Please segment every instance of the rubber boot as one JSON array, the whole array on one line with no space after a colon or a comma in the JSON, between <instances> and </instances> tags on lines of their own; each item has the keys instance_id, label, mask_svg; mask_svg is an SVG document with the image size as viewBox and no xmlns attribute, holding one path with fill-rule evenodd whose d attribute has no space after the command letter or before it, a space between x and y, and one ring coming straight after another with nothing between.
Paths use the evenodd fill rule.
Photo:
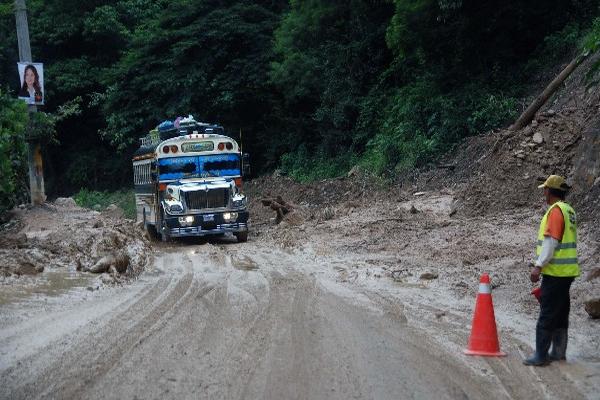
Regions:
<instances>
[{"instance_id":1,"label":"rubber boot","mask_svg":"<svg viewBox=\"0 0 600 400\"><path fill-rule=\"evenodd\" d=\"M549 364L550 360L548 356L548 351L550 347L552 339L552 332L542 329L537 328L536 331L536 350L532 357L524 360L522 364L533 366L544 366Z\"/></svg>"},{"instance_id":2,"label":"rubber boot","mask_svg":"<svg viewBox=\"0 0 600 400\"><path fill-rule=\"evenodd\" d=\"M559 361L566 360L566 353L568 338L568 330L565 328L560 328L553 331L552 340L552 349L548 358L552 361Z\"/></svg>"}]
</instances>

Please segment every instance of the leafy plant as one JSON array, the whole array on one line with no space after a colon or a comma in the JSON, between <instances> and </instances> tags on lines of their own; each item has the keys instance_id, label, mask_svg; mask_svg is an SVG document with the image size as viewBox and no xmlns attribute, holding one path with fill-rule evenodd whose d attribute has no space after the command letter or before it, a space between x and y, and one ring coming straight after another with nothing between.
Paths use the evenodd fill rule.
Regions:
<instances>
[{"instance_id":1,"label":"leafy plant","mask_svg":"<svg viewBox=\"0 0 600 400\"><path fill-rule=\"evenodd\" d=\"M301 182L309 182L322 179L339 177L345 175L358 160L356 156L348 152L343 153L333 157L326 155L323 151L310 152L306 147L302 145L294 152L283 154L281 161L281 167L282 171L294 179Z\"/></svg>"},{"instance_id":2,"label":"leafy plant","mask_svg":"<svg viewBox=\"0 0 600 400\"><path fill-rule=\"evenodd\" d=\"M15 99L0 89L0 213L14 206L17 202L24 201L27 195L27 169L25 133L28 121L27 111L27 107L23 101Z\"/></svg>"},{"instance_id":3,"label":"leafy plant","mask_svg":"<svg viewBox=\"0 0 600 400\"><path fill-rule=\"evenodd\" d=\"M112 204L116 205L122 209L126 218L135 219L136 215L135 198L133 190L122 190L113 192L103 191L93 191L84 188L74 195L74 200L79 206L100 211L105 210L108 206Z\"/></svg>"}]
</instances>

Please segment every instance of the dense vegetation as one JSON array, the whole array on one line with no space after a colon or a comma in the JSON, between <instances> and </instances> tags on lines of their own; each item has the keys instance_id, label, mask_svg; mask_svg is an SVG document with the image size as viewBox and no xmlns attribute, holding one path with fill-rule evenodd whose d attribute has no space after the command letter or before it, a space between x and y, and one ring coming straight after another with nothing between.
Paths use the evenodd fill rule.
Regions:
<instances>
[{"instance_id":1,"label":"dense vegetation","mask_svg":"<svg viewBox=\"0 0 600 400\"><path fill-rule=\"evenodd\" d=\"M569 60L584 45L596 51L600 29L600 4L599 0L495 1L445 0L154 0L48 0L31 0L27 1L33 60L45 63L46 112L57 137L45 145L46 188L50 195L72 194L83 188L102 191L128 187L131 181L130 155L139 137L167 117L192 114L198 119L223 124L235 137L242 131L245 149L252 153L255 171L280 167L300 180L339 175L356 164L386 177L432 161L464 137L504 125L522 110L526 96L546 84L560 62ZM1 208L16 202L23 165L25 108L10 100L20 82L14 65L18 58L12 1L0 1L0 180Z\"/></svg>"}]
</instances>

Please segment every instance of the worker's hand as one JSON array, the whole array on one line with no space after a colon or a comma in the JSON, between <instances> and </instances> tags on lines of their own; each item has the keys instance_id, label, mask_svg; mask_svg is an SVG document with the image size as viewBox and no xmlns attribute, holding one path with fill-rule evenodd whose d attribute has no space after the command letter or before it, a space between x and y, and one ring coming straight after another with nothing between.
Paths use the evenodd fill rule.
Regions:
<instances>
[{"instance_id":1,"label":"worker's hand","mask_svg":"<svg viewBox=\"0 0 600 400\"><path fill-rule=\"evenodd\" d=\"M533 267L530 274L530 279L532 283L538 282L540 278L541 268L539 267Z\"/></svg>"}]
</instances>

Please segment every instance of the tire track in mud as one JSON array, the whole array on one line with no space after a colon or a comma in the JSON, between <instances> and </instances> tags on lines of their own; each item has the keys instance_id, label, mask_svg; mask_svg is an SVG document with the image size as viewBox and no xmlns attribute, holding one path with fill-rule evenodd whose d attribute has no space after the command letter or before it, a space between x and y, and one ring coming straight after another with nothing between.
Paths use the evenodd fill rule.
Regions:
<instances>
[{"instance_id":1,"label":"tire track in mud","mask_svg":"<svg viewBox=\"0 0 600 400\"><path fill-rule=\"evenodd\" d=\"M473 369L479 368L482 377L488 380L490 391L495 391L497 396L513 399L525 398L530 399L580 399L585 397L561 372L557 366L551 365L543 368L527 367L522 364L522 359L529 355L522 352L521 347L525 346L522 342L506 334L502 335L502 349L508 353L507 357L481 357L463 356L462 350L466 345L469 333L464 327L471 325L471 321L461 315L453 313L449 314L444 313L450 321L442 321L424 318L420 318L416 328L423 331L436 332L444 332L444 341L453 343L454 347L459 351L455 354L449 354L450 359L453 358L457 364L468 365ZM423 317L425 310L430 316L445 311L429 304L418 303L411 306L413 309L407 312L418 313ZM389 309L389 304L395 304L398 300L365 290L361 292L382 305L382 309ZM413 316L411 320L415 320L418 316Z\"/></svg>"},{"instance_id":2,"label":"tire track in mud","mask_svg":"<svg viewBox=\"0 0 600 400\"><path fill-rule=\"evenodd\" d=\"M314 290L314 282L307 281L304 277L287 272L285 276L279 271L270 271L266 276L270 289L268 304L261 316L256 320L237 346L238 359L242 362L232 371L233 375L239 374L243 377L237 387L235 392L230 394L232 398L248 399L261 398L267 399L290 398L304 399L309 388L306 355L309 349L303 339L307 337L307 315L308 304L314 304L316 297ZM285 366L279 365L278 361L283 353L291 355Z\"/></svg>"},{"instance_id":3,"label":"tire track in mud","mask_svg":"<svg viewBox=\"0 0 600 400\"><path fill-rule=\"evenodd\" d=\"M316 294L315 281L291 269L274 271L267 265L242 272L235 271L236 254L227 251L217 257L215 267L223 272L210 295L197 298L201 304L205 320L194 344L196 354L203 353L208 355L195 372L198 377L196 386L202 386L204 398L306 398L309 376L306 355L310 350L305 339L310 337L308 326L303 316L310 313ZM235 291L243 290L256 306L249 315L241 315L235 304ZM282 350L294 360L292 364L282 366L278 363ZM244 254L243 263L260 264ZM248 289L245 278L253 282ZM236 276L241 284L241 288L236 286ZM297 384L298 379L303 380L306 384ZM262 286L262 280L266 281L266 286ZM282 380L289 383L283 386Z\"/></svg>"},{"instance_id":4,"label":"tire track in mud","mask_svg":"<svg viewBox=\"0 0 600 400\"><path fill-rule=\"evenodd\" d=\"M225 276L218 289L214 291L212 298L205 297L200 300L208 314L206 323L200 335L203 349L210 349L209 365L203 367L202 372L206 385L206 395L210 398L247 398L246 392L257 371L257 365L264 359L269 347L273 326L277 317L274 308L278 307L280 296L274 292L269 275L261 272L261 276L268 280L268 301L262 303L258 294L250 293L256 301L257 309L252 319L246 322L236 319L228 299L228 292L227 288L230 275ZM224 331L228 333L227 338L223 336Z\"/></svg>"},{"instance_id":5,"label":"tire track in mud","mask_svg":"<svg viewBox=\"0 0 600 400\"><path fill-rule=\"evenodd\" d=\"M38 369L33 369L37 375L26 384L19 384L14 393L8 397L12 399L51 398L71 399L83 398L82 393L96 381L109 371L127 351L136 345L144 333L161 321L164 316L190 289L193 281L190 266L187 264L187 271L175 280L173 276L159 278L138 300L123 311L112 317L92 332L75 338L78 342L63 354L56 354L56 360L45 365L32 357L31 364L38 364ZM23 374L22 364L17 370L7 371L9 375L13 375L13 382L22 382L22 376L14 376L16 372Z\"/></svg>"},{"instance_id":6,"label":"tire track in mud","mask_svg":"<svg viewBox=\"0 0 600 400\"><path fill-rule=\"evenodd\" d=\"M39 397L41 388L48 388L51 383L61 379L56 372L62 370L63 365L77 365L80 357L79 353L88 354L90 348L95 349L87 342L98 342L101 347L105 343L97 328L92 328L92 332L75 332L67 338L80 342L65 351L56 348L56 343L50 343L35 354L24 359L17 366L9 368L2 373L2 381L6 384L5 388L17 389L9 395L3 392L3 398L17 399L21 398L26 399ZM171 281L171 278L160 278L150 288L123 311L102 324L107 326L113 323L122 324L128 319L123 317L136 312L142 312L144 308L158 298ZM45 319L36 323L35 328L39 329L46 323ZM34 373L28 373L23 373L23 369ZM80 329L85 331L87 327ZM52 361L48 362L49 357Z\"/></svg>"},{"instance_id":7,"label":"tire track in mud","mask_svg":"<svg viewBox=\"0 0 600 400\"><path fill-rule=\"evenodd\" d=\"M52 397L57 394L66 399L85 398L81 395L86 392L94 382L98 381L114 367L125 354L144 341L149 336L156 332L178 305L191 290L193 282L193 273L190 259L186 257L183 260L184 270L176 284L168 294L159 296L155 300L154 308L130 327L113 345L109 347L92 362L88 364L90 371L82 377L67 377L65 383L60 387L52 390ZM163 257L163 266L174 256ZM106 324L112 332L115 328L112 323ZM126 316L122 314L118 319L125 322ZM131 314L136 315L138 310L132 310Z\"/></svg>"}]
</instances>

